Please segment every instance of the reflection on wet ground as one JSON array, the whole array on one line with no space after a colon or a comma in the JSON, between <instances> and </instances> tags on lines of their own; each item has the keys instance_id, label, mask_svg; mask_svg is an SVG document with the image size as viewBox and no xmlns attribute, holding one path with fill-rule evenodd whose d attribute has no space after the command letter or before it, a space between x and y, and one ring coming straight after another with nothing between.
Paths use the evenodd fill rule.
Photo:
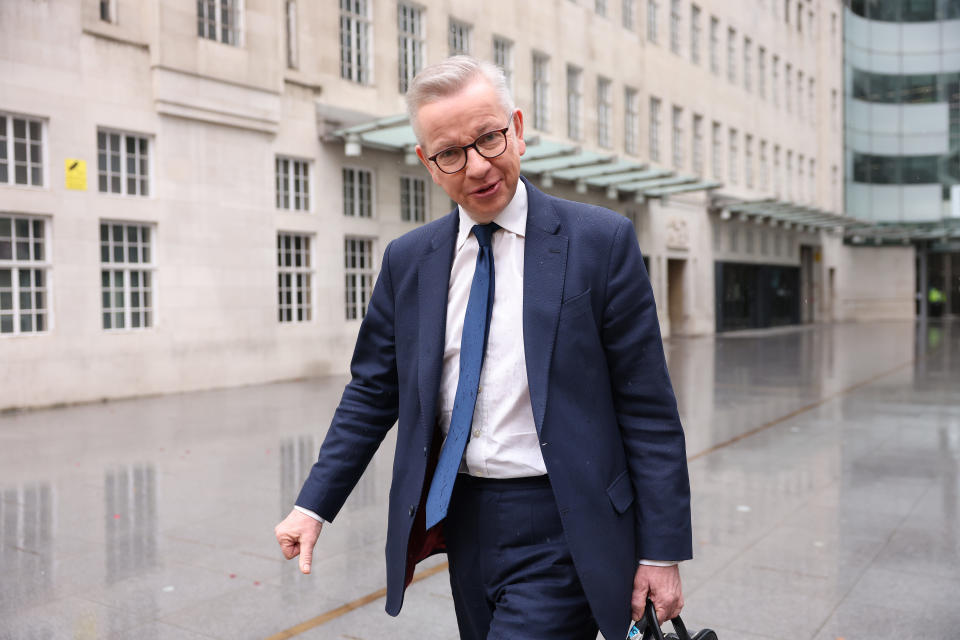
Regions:
<instances>
[{"instance_id":1,"label":"reflection on wet ground","mask_svg":"<svg viewBox=\"0 0 960 640\"><path fill-rule=\"evenodd\" d=\"M286 514L315 455L345 379L324 379L13 414L0 419L0 639L117 638L264 638L311 620L286 637L345 639L457 637L448 585L442 569L411 587L400 619L387 617L376 594L384 586L383 551L392 448L389 437L336 522L323 530L311 577L281 559L271 532L275 522ZM694 504L695 560L683 565L688 627L712 626L728 639L957 638L960 630L960 512L960 324L875 323L825 326L668 341L667 354L687 433ZM317 618L350 602L361 606ZM424 570L443 564L442 556L423 565Z\"/></svg>"}]
</instances>

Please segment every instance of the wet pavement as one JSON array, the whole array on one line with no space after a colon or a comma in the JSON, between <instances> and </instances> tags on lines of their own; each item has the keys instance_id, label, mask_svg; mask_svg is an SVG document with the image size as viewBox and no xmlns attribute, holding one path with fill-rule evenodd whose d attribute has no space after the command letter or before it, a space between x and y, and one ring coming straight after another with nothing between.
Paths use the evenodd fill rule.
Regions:
<instances>
[{"instance_id":1,"label":"wet pavement","mask_svg":"<svg viewBox=\"0 0 960 640\"><path fill-rule=\"evenodd\" d=\"M451 639L457 636L443 556L423 563L399 619L383 613L385 519L393 448L390 435L336 522L323 528L311 577L299 575L295 562L283 562L272 534L274 524L287 513L313 460L346 378L314 380L0 415L0 640L126 638L149 640L209 638L275 638L369 640L384 638ZM666 349L687 435L693 497L695 560L682 564L688 627L712 626L722 639L960 639L960 324L875 323L832 325L668 341Z\"/></svg>"}]
</instances>

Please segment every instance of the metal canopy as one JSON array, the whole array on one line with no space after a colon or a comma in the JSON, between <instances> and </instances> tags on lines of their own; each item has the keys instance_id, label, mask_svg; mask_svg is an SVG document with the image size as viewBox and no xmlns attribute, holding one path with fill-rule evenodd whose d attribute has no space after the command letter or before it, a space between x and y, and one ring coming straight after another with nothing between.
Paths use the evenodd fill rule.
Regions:
<instances>
[{"instance_id":1,"label":"metal canopy","mask_svg":"<svg viewBox=\"0 0 960 640\"><path fill-rule=\"evenodd\" d=\"M960 217L928 222L871 222L785 201L771 199L754 201L727 201L717 198L713 204L713 209L726 219L736 215L746 220L752 219L757 222L831 230L844 233L844 242L855 245L877 246L923 242L948 242L960 239Z\"/></svg>"},{"instance_id":2,"label":"metal canopy","mask_svg":"<svg viewBox=\"0 0 960 640\"><path fill-rule=\"evenodd\" d=\"M521 169L525 174L540 176L543 185L548 188L556 180L575 184L579 193L590 187L606 190L607 197L618 198L620 194L633 194L637 197L661 197L673 194L720 188L722 184L715 181L704 181L695 176L680 174L669 169L652 167L642 162L619 158L613 154L581 149L578 145L532 136L526 139L526 151L521 160ZM401 114L377 119L361 124L339 129L333 132L333 136L345 142L345 155L353 157L361 156L363 148L403 152L407 163L414 164L419 162L413 152L417 142L406 115Z\"/></svg>"}]
</instances>

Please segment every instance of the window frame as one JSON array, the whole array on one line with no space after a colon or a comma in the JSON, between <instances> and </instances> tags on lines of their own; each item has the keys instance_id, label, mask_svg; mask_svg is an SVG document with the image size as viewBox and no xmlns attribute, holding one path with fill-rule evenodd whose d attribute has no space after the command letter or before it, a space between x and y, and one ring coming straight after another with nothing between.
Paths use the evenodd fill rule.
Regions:
<instances>
[{"instance_id":1,"label":"window frame","mask_svg":"<svg viewBox=\"0 0 960 640\"><path fill-rule=\"evenodd\" d=\"M424 16L425 8L417 4L406 2L397 2L398 55L398 92L404 94L408 91L413 79L422 68L426 58L426 36Z\"/></svg>"},{"instance_id":2,"label":"window frame","mask_svg":"<svg viewBox=\"0 0 960 640\"><path fill-rule=\"evenodd\" d=\"M533 115L532 129L549 132L550 124L550 56L539 51L532 51L532 61Z\"/></svg>"},{"instance_id":3,"label":"window frame","mask_svg":"<svg viewBox=\"0 0 960 640\"><path fill-rule=\"evenodd\" d=\"M448 36L447 40L449 56L462 55L472 55L473 25L464 21L451 17L448 20Z\"/></svg>"},{"instance_id":4,"label":"window frame","mask_svg":"<svg viewBox=\"0 0 960 640\"><path fill-rule=\"evenodd\" d=\"M154 137L149 134L127 131L105 126L101 126L96 129L97 139L97 192L103 195L138 198L154 199ZM131 178L128 172L128 139L134 139L137 143L135 160L141 160L139 142L146 142L146 172L142 175L138 173L134 179L138 189L138 193L129 193L128 182ZM120 171L119 176L121 188L119 192L111 189L111 180L113 173L109 168L109 161L111 152L110 143L110 136L120 136ZM107 169L105 174L107 189L103 190L100 180L104 174L100 166L100 157L104 152L107 156ZM100 135L104 135L108 145L103 150L100 145ZM144 180L145 180L147 193L142 193Z\"/></svg>"},{"instance_id":5,"label":"window frame","mask_svg":"<svg viewBox=\"0 0 960 640\"><path fill-rule=\"evenodd\" d=\"M624 91L624 101L625 105L624 110L624 150L626 154L635 156L639 155L640 135L639 137L640 125L640 93L635 87L625 86Z\"/></svg>"},{"instance_id":6,"label":"window frame","mask_svg":"<svg viewBox=\"0 0 960 640\"><path fill-rule=\"evenodd\" d=\"M43 118L12 112L0 111L0 157L6 173L6 180L0 179L0 186L6 186L33 189L48 189L48 164L45 159L49 157L47 138L47 121ZM22 140L25 147L26 156L22 162L16 159L16 150L18 140ZM25 138L17 138L15 132L15 120L23 120ZM17 167L24 164L26 182L21 183L16 181ZM35 124L39 127L39 141L34 143L30 127ZM37 169L40 180L39 184L33 182L34 169ZM33 157L34 151L39 151L40 161L35 161Z\"/></svg>"},{"instance_id":7,"label":"window frame","mask_svg":"<svg viewBox=\"0 0 960 640\"><path fill-rule=\"evenodd\" d=\"M377 271L375 249L376 238L368 236L346 235L343 242L344 308L346 321L360 321L364 319L373 290L374 281ZM369 264L364 266L350 266L351 247L350 242L361 243L369 253L366 257ZM353 254L363 257L362 252ZM351 285L351 277L356 278Z\"/></svg>"},{"instance_id":8,"label":"window frame","mask_svg":"<svg viewBox=\"0 0 960 640\"><path fill-rule=\"evenodd\" d=\"M197 17L198 37L204 40L208 40L222 44L242 48L245 43L245 5L244 0L200 0L197 4ZM223 18L225 8L236 17L236 24L233 28L224 26ZM205 12L212 6L215 14L212 19ZM209 34L209 29L212 25L214 30L213 37Z\"/></svg>"},{"instance_id":9,"label":"window frame","mask_svg":"<svg viewBox=\"0 0 960 640\"><path fill-rule=\"evenodd\" d=\"M98 242L101 252L99 265L100 269L100 322L101 330L112 333L122 333L155 329L159 323L157 287L156 233L157 225L151 222L115 219L99 219ZM139 246L138 255L142 257L144 248L149 251L149 261L129 262L130 245L129 231L132 227L138 229L138 239L134 246ZM118 225L122 228L122 237L119 247L124 260L118 261L114 260L117 244L113 234ZM119 291L122 296L122 309L118 310L114 297L117 293L116 275L123 273ZM141 313L140 327L132 325L135 308ZM133 307L133 293L140 293L142 305ZM108 307L104 305L104 294L112 297L115 303ZM133 272L140 274L140 286L133 283ZM115 321L118 313L122 314L123 326L116 326ZM149 294L152 304L143 303L143 294ZM144 228L149 232L147 242L141 240ZM105 326L107 316L112 317L111 326ZM103 238L104 227L108 228L108 240ZM149 283L144 282L146 273L150 276ZM104 262L104 250L110 259Z\"/></svg>"},{"instance_id":10,"label":"window frame","mask_svg":"<svg viewBox=\"0 0 960 640\"><path fill-rule=\"evenodd\" d=\"M338 31L340 59L340 78L364 86L374 85L373 61L372 49L374 41L371 0L339 0L339 27ZM349 36L350 48L345 48L345 30ZM362 13L353 9L362 6Z\"/></svg>"},{"instance_id":11,"label":"window frame","mask_svg":"<svg viewBox=\"0 0 960 640\"><path fill-rule=\"evenodd\" d=\"M0 340L7 338L36 336L50 334L53 329L53 285L51 274L53 267L52 256L52 235L51 228L52 220L49 216L4 212L0 216L0 220L8 220L10 227L10 258L0 258L0 271L10 270L10 280L9 291L0 290L0 317L6 316L10 317L11 331L6 332L2 330L3 321L0 319ZM27 315L31 318L31 329L23 330L23 316L22 301L25 294L29 297L32 305ZM24 239L17 232L17 221L24 221L27 225L27 234ZM18 250L24 242L27 246L28 258L17 258ZM3 311L2 304L4 292L10 296L10 310ZM23 290L21 271L29 271L27 291ZM42 237L35 236L36 223L42 224ZM40 261L34 258L39 243L43 257ZM44 306L38 310L37 293L43 296ZM40 330L36 329L38 317L43 317L44 328ZM37 285L35 272L42 272L42 285Z\"/></svg>"},{"instance_id":12,"label":"window frame","mask_svg":"<svg viewBox=\"0 0 960 640\"><path fill-rule=\"evenodd\" d=\"M567 119L567 137L578 141L583 139L583 128L582 124L583 116L583 69L575 65L568 64L566 68L566 97Z\"/></svg>"},{"instance_id":13,"label":"window frame","mask_svg":"<svg viewBox=\"0 0 960 640\"><path fill-rule=\"evenodd\" d=\"M597 143L600 148L612 148L613 144L612 126L613 108L613 83L611 79L602 76L598 76L597 81Z\"/></svg>"},{"instance_id":14,"label":"window frame","mask_svg":"<svg viewBox=\"0 0 960 640\"><path fill-rule=\"evenodd\" d=\"M418 224L422 224L426 222L429 209L429 190L426 179L421 176L403 174L399 175L400 186L400 218L402 222L408 222ZM415 190L417 186L422 188L420 207L418 212ZM413 199L409 196L413 188Z\"/></svg>"},{"instance_id":15,"label":"window frame","mask_svg":"<svg viewBox=\"0 0 960 640\"><path fill-rule=\"evenodd\" d=\"M504 74L508 88L512 94L514 81L514 42L510 39L499 35L493 34L493 58L494 64L500 68Z\"/></svg>"},{"instance_id":16,"label":"window frame","mask_svg":"<svg viewBox=\"0 0 960 640\"><path fill-rule=\"evenodd\" d=\"M277 210L295 212L312 213L314 202L312 190L312 160L283 154L276 154L274 166L275 172L275 204ZM280 166L283 162L289 162L282 191L280 187L281 177ZM294 179L298 175L306 186L298 192L294 188ZM306 199L306 206L294 206L295 194L302 202ZM286 207L281 201L281 194L286 195L288 200ZM295 172L294 167L299 165L304 169L299 173Z\"/></svg>"},{"instance_id":17,"label":"window frame","mask_svg":"<svg viewBox=\"0 0 960 640\"><path fill-rule=\"evenodd\" d=\"M277 322L281 325L297 325L313 323L316 317L316 282L315 234L310 232L277 230L276 234L277 240ZM305 264L295 265L296 256L305 256ZM299 249L295 246L298 238L307 246ZM290 238L289 247L284 246L284 238ZM293 264L282 264L289 258L293 258Z\"/></svg>"},{"instance_id":18,"label":"window frame","mask_svg":"<svg viewBox=\"0 0 960 640\"><path fill-rule=\"evenodd\" d=\"M650 96L648 103L648 155L651 162L660 162L660 139L661 118L660 109L662 105L661 99L655 96Z\"/></svg>"},{"instance_id":19,"label":"window frame","mask_svg":"<svg viewBox=\"0 0 960 640\"><path fill-rule=\"evenodd\" d=\"M376 210L376 175L372 169L354 165L343 165L341 169L341 194L343 199L342 208L343 217L361 220L372 220L377 219ZM362 210L362 194L360 180L356 177L361 173L369 174L369 215L363 215ZM354 172L353 189L351 212L347 212L346 183L346 175L348 171Z\"/></svg>"}]
</instances>

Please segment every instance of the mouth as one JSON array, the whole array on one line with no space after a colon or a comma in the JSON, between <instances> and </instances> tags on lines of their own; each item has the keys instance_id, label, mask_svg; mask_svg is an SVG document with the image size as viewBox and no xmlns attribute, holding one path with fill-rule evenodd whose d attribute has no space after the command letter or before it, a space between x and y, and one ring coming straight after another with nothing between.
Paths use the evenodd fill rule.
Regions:
<instances>
[{"instance_id":1,"label":"mouth","mask_svg":"<svg viewBox=\"0 0 960 640\"><path fill-rule=\"evenodd\" d=\"M471 192L471 196L482 198L492 195L497 191L500 184L499 180L483 186Z\"/></svg>"}]
</instances>

